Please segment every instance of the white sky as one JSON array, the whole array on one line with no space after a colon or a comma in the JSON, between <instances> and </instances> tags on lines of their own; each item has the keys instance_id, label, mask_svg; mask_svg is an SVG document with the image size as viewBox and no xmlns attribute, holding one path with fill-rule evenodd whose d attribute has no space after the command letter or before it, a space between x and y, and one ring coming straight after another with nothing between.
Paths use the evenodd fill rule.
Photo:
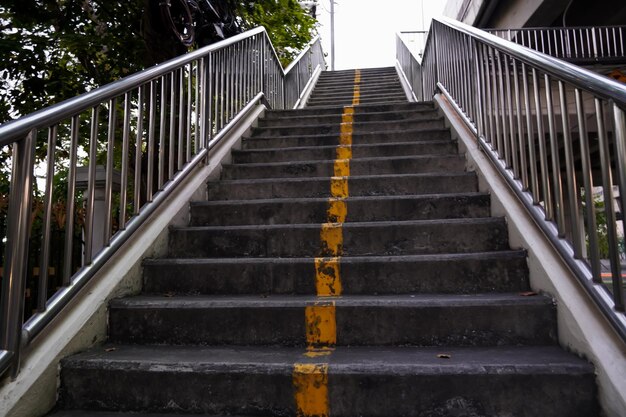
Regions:
<instances>
[{"instance_id":1,"label":"white sky","mask_svg":"<svg viewBox=\"0 0 626 417\"><path fill-rule=\"evenodd\" d=\"M424 12L424 25L428 28L432 17L440 15L447 1L441 0L335 0L335 70L343 69L391 66L395 64L395 34L399 31L422 30L422 5ZM330 69L330 0L320 0L317 9L318 19L320 23L319 32L322 38L324 51L328 54L327 63Z\"/></svg>"}]
</instances>

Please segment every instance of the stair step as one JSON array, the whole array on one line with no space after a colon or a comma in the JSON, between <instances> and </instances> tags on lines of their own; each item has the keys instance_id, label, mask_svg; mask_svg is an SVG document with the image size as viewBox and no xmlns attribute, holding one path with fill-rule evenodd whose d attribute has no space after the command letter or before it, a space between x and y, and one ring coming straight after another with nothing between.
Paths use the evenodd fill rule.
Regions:
<instances>
[{"instance_id":1,"label":"stair step","mask_svg":"<svg viewBox=\"0 0 626 417\"><path fill-rule=\"evenodd\" d=\"M433 129L444 128L443 118L438 117L434 119L416 120L380 121L352 123L352 128L353 134L357 133L371 133L380 131L385 132L392 132L422 129ZM318 124L293 126L289 125L283 126L278 125L258 127L254 128L252 133L252 137L259 136L282 136L340 134L341 124L334 123L332 124Z\"/></svg>"},{"instance_id":2,"label":"stair step","mask_svg":"<svg viewBox=\"0 0 626 417\"><path fill-rule=\"evenodd\" d=\"M241 146L245 149L255 149L278 148L312 146L336 146L340 144L339 134L325 134L293 135L289 134L284 136L257 136L244 138ZM420 129L392 132L384 131L365 133L354 133L352 136L352 145L390 143L441 140L450 140L450 130L442 128L440 129Z\"/></svg>"},{"instance_id":3,"label":"stair step","mask_svg":"<svg viewBox=\"0 0 626 417\"><path fill-rule=\"evenodd\" d=\"M474 218L469 219L424 220L410 221L347 223L343 225L343 256L432 254L437 253L462 253L480 251L508 250L506 224L502 218ZM178 227L170 229L169 240L170 255L174 257L244 257L279 257L332 256L326 250L322 250L320 240L321 224L284 224L276 225Z\"/></svg>"},{"instance_id":4,"label":"stair step","mask_svg":"<svg viewBox=\"0 0 626 417\"><path fill-rule=\"evenodd\" d=\"M364 104L373 105L386 105L402 103L406 102L406 97L394 96L392 97L382 98L373 98L369 99L367 98L360 100L359 106ZM352 106L353 104L352 98L339 98L332 100L326 100L318 101L311 103L307 102L307 106L314 108L318 107L341 106Z\"/></svg>"},{"instance_id":5,"label":"stair step","mask_svg":"<svg viewBox=\"0 0 626 417\"><path fill-rule=\"evenodd\" d=\"M455 293L462 294L496 292L523 292L528 290L526 255L525 251L507 251L454 254L354 257L348 257L340 259L340 267L343 295L360 294ZM256 258L184 259L164 258L144 260L144 292L151 294L219 294L223 295L264 294L316 294L314 258Z\"/></svg>"},{"instance_id":6,"label":"stair step","mask_svg":"<svg viewBox=\"0 0 626 417\"><path fill-rule=\"evenodd\" d=\"M252 163L274 163L279 162L317 160L329 160L337 158L337 145L317 146L259 149L232 150L233 163L237 164ZM352 158L356 159L363 158L417 155L440 155L457 153L457 144L449 140L407 142L357 145L351 145Z\"/></svg>"},{"instance_id":7,"label":"stair step","mask_svg":"<svg viewBox=\"0 0 626 417\"><path fill-rule=\"evenodd\" d=\"M444 346L543 345L556 343L556 324L554 307L550 298L541 296L530 297L503 293L464 295L379 295L343 296L331 301L335 309L337 346L405 345L422 346ZM110 303L109 324L109 340L114 343L152 344L259 345L306 346L308 329L305 324L305 309L331 303L328 298L312 296L175 296L169 297L146 295L114 300Z\"/></svg>"},{"instance_id":8,"label":"stair step","mask_svg":"<svg viewBox=\"0 0 626 417\"><path fill-rule=\"evenodd\" d=\"M358 84L363 86L374 85L379 82L387 83L392 82L399 83L398 74L388 73L386 74L361 74L359 83ZM319 85L321 87L329 85L355 85L356 78L355 74L348 74L338 77L320 77L316 83L316 90Z\"/></svg>"},{"instance_id":9,"label":"stair step","mask_svg":"<svg viewBox=\"0 0 626 417\"><path fill-rule=\"evenodd\" d=\"M350 175L362 176L367 175L399 174L435 172L465 172L465 158L461 155L448 154L450 155L423 155L399 157L363 158L349 160ZM233 164L222 164L222 179L228 180L237 179L270 178L319 177L330 177L334 175L335 160L326 160L324 161L304 161L265 163Z\"/></svg>"},{"instance_id":10,"label":"stair step","mask_svg":"<svg viewBox=\"0 0 626 417\"><path fill-rule=\"evenodd\" d=\"M427 111L435 109L433 102L405 102L403 103L367 105L359 105L354 108L355 118L362 114L387 112L406 111ZM345 108L336 104L323 108L310 108L306 107L301 109L293 110L270 110L265 113L264 118L279 118L296 116L319 115L341 115Z\"/></svg>"},{"instance_id":11,"label":"stair step","mask_svg":"<svg viewBox=\"0 0 626 417\"><path fill-rule=\"evenodd\" d=\"M177 413L137 413L133 412L129 413L100 411L82 410L68 410L64 411L60 411L49 415L48 417L181 417L181 415ZM208 416L211 417L227 417L223 415L221 416ZM245 417L243 416L227 416L230 417Z\"/></svg>"},{"instance_id":12,"label":"stair step","mask_svg":"<svg viewBox=\"0 0 626 417\"><path fill-rule=\"evenodd\" d=\"M365 176L351 176L348 180L349 196L400 195L411 195L439 193L443 190L450 193L476 191L477 187L477 180L474 173L461 172L457 173L419 174ZM208 196L210 200L229 200L252 199L330 197L330 178L326 177L307 178L257 179L243 180L217 181L208 183Z\"/></svg>"},{"instance_id":13,"label":"stair step","mask_svg":"<svg viewBox=\"0 0 626 417\"><path fill-rule=\"evenodd\" d=\"M359 104L369 104L382 103L387 104L395 102L406 102L407 100L406 95L398 93L396 94L379 94L363 95L359 97ZM344 95L338 95L330 97L318 98L310 98L307 102L307 106L311 107L316 106L339 105L337 104L348 105L352 105L354 97L349 94Z\"/></svg>"},{"instance_id":14,"label":"stair step","mask_svg":"<svg viewBox=\"0 0 626 417\"><path fill-rule=\"evenodd\" d=\"M401 95L405 94L404 91L399 83L395 83L393 84L386 84L368 87L359 88L359 96L363 97L379 95L387 95L394 94ZM346 86L340 87L332 86L319 89L316 88L315 92L310 95L310 100L316 99L333 98L337 96L348 96L353 97L355 90L354 86Z\"/></svg>"},{"instance_id":15,"label":"stair step","mask_svg":"<svg viewBox=\"0 0 626 417\"><path fill-rule=\"evenodd\" d=\"M392 221L455 218L488 217L490 212L490 199L488 193L454 193L436 195L351 197L345 200L348 213L345 222ZM190 226L214 226L264 224L282 224L321 223L328 220L329 198L305 199L292 199L287 199L208 201L192 202L190 206Z\"/></svg>"},{"instance_id":16,"label":"stair step","mask_svg":"<svg viewBox=\"0 0 626 417\"><path fill-rule=\"evenodd\" d=\"M281 118L269 117L270 113L266 113L264 118L259 119L258 124L259 127L282 125L287 126L309 125L322 124L338 124L342 122L342 115L338 112L335 114L324 114L320 115L310 114L302 114L298 113L288 114L283 114ZM400 120L428 120L438 118L438 114L435 110L426 109L417 111L379 112L355 112L353 117L354 123L384 121L385 122Z\"/></svg>"},{"instance_id":17,"label":"stair step","mask_svg":"<svg viewBox=\"0 0 626 417\"><path fill-rule=\"evenodd\" d=\"M376 417L394 415L410 416L441 415L446 409L459 415L472 415L535 417L583 417L598 416L593 366L553 346L525 347L448 347L426 348L404 347L338 347L327 358L306 358L302 348L268 347L215 347L107 345L62 361L61 377L63 385L60 401L67 408L81 409L219 414L244 414L282 416L296 414L294 395L294 363L328 363L328 401L334 417L362 415ZM444 353L449 359L439 358Z\"/></svg>"}]
</instances>

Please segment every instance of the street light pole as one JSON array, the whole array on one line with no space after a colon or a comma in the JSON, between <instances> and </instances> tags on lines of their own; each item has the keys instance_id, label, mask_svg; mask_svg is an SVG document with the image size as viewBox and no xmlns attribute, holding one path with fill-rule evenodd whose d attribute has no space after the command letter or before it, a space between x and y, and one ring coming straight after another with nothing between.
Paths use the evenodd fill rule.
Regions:
<instances>
[{"instance_id":1,"label":"street light pole","mask_svg":"<svg viewBox=\"0 0 626 417\"><path fill-rule=\"evenodd\" d=\"M334 26L334 4L335 4L334 0L330 0L330 9L331 43L331 71L334 71L335 67L335 47Z\"/></svg>"}]
</instances>

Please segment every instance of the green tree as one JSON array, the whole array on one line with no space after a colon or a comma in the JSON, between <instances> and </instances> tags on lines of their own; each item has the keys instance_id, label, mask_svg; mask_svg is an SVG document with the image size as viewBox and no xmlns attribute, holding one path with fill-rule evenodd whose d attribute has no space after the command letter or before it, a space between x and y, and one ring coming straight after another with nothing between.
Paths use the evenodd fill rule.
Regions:
<instances>
[{"instance_id":1,"label":"green tree","mask_svg":"<svg viewBox=\"0 0 626 417\"><path fill-rule=\"evenodd\" d=\"M316 20L312 17L294 0L269 0L267 1L243 1L238 4L237 15L242 19L242 25L246 30L260 25L265 27L281 61L284 66L288 65L313 37L316 31Z\"/></svg>"},{"instance_id":2,"label":"green tree","mask_svg":"<svg viewBox=\"0 0 626 417\"><path fill-rule=\"evenodd\" d=\"M183 53L187 50L164 29L154 0L0 0L0 54L3 58L3 64L0 68L0 123L72 97ZM248 29L263 24L266 28L284 65L312 38L315 28L315 20L304 11L295 0L276 0L254 1L231 0L242 27Z\"/></svg>"}]
</instances>

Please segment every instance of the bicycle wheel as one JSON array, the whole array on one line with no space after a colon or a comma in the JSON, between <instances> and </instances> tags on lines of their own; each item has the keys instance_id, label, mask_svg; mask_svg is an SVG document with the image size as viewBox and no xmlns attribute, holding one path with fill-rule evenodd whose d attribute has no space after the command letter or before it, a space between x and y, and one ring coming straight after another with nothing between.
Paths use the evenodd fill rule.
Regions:
<instances>
[{"instance_id":1,"label":"bicycle wheel","mask_svg":"<svg viewBox=\"0 0 626 417\"><path fill-rule=\"evenodd\" d=\"M180 42L187 47L191 46L194 42L195 38L194 23L191 11L188 6L186 0L159 0L159 6L163 22Z\"/></svg>"}]
</instances>

